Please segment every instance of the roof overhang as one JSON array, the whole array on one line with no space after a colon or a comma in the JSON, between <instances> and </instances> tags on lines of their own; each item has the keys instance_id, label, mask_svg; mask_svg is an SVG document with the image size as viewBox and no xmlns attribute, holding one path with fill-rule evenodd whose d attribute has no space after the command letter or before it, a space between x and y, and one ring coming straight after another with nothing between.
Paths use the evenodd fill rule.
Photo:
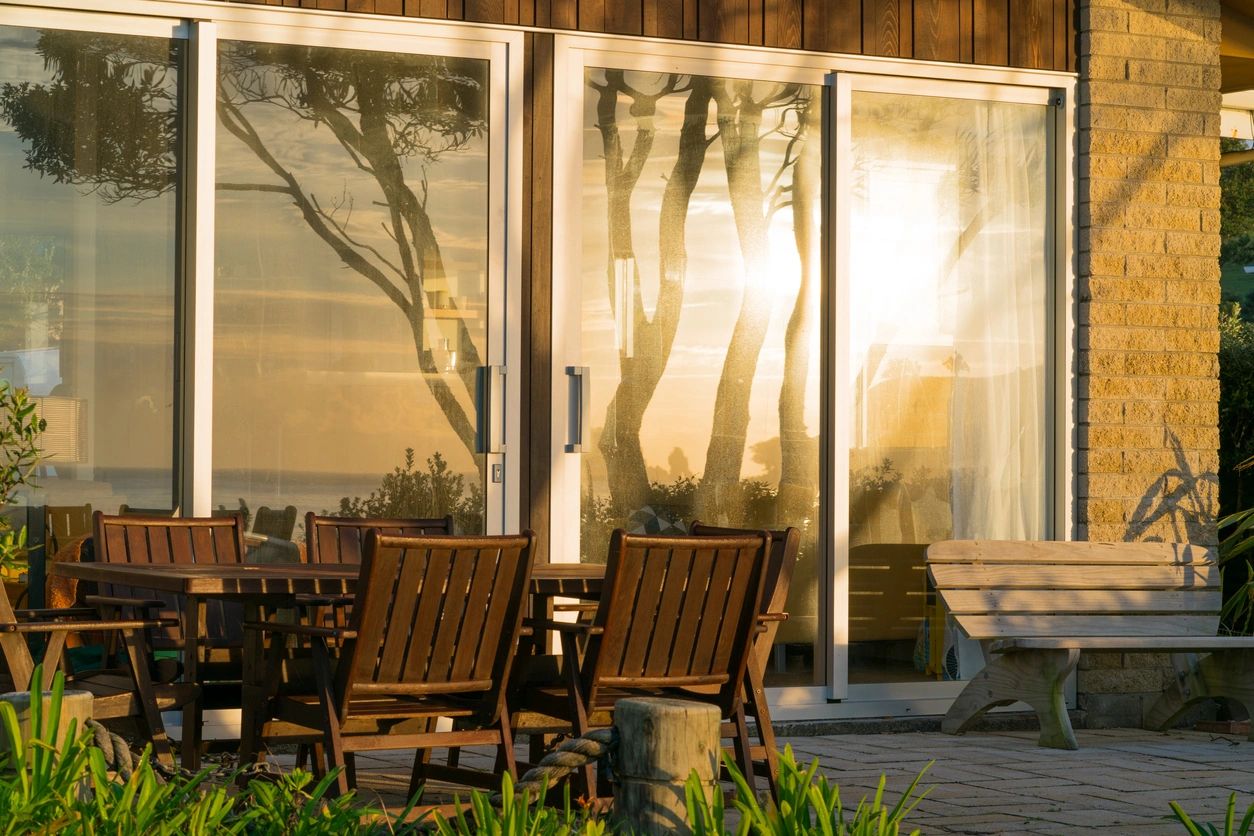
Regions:
<instances>
[{"instance_id":1,"label":"roof overhang","mask_svg":"<svg viewBox=\"0 0 1254 836\"><path fill-rule=\"evenodd\" d=\"M1222 0L1221 21L1221 47L1222 89L1224 93L1254 90L1254 0Z\"/></svg>"}]
</instances>

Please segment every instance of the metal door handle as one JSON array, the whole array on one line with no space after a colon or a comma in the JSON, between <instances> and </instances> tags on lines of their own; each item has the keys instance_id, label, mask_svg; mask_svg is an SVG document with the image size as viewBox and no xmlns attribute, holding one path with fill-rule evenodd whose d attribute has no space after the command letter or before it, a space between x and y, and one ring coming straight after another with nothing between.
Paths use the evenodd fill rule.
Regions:
<instances>
[{"instance_id":1,"label":"metal door handle","mask_svg":"<svg viewBox=\"0 0 1254 836\"><path fill-rule=\"evenodd\" d=\"M568 438L572 440L564 446L567 453L582 453L590 442L589 424L591 411L590 368L586 366L567 366L566 371L569 383L568 412Z\"/></svg>"},{"instance_id":2,"label":"metal door handle","mask_svg":"<svg viewBox=\"0 0 1254 836\"><path fill-rule=\"evenodd\" d=\"M503 452L504 446L501 437L505 366L489 365L476 368L476 396L477 404L475 448L476 453L487 454Z\"/></svg>"}]
</instances>

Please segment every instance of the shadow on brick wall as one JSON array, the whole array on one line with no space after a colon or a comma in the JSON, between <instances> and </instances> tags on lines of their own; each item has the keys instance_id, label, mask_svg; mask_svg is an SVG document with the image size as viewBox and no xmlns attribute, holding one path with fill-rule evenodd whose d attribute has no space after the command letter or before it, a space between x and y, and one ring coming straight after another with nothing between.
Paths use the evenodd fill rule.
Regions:
<instances>
[{"instance_id":1,"label":"shadow on brick wall","mask_svg":"<svg viewBox=\"0 0 1254 836\"><path fill-rule=\"evenodd\" d=\"M1218 474L1212 471L1194 473L1177 434L1167 431L1176 466L1157 477L1139 501L1125 532L1125 541L1188 542L1209 546L1217 544L1216 523L1218 508Z\"/></svg>"}]
</instances>

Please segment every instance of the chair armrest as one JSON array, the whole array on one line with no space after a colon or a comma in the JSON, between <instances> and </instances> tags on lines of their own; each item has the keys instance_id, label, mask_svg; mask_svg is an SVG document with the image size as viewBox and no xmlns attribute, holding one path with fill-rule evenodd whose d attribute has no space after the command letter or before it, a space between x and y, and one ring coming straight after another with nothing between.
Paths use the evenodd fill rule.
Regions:
<instances>
[{"instance_id":1,"label":"chair armrest","mask_svg":"<svg viewBox=\"0 0 1254 836\"><path fill-rule=\"evenodd\" d=\"M757 616L758 623L782 622L787 620L790 615L786 612L769 612L765 613L762 613Z\"/></svg>"},{"instance_id":2,"label":"chair armrest","mask_svg":"<svg viewBox=\"0 0 1254 836\"><path fill-rule=\"evenodd\" d=\"M528 626L536 630L551 630L563 633L585 633L591 635L600 634L605 631L602 627L585 624L566 622L537 618L530 618L525 621Z\"/></svg>"},{"instance_id":3,"label":"chair armrest","mask_svg":"<svg viewBox=\"0 0 1254 836\"><path fill-rule=\"evenodd\" d=\"M85 595L83 600L87 603L94 606L111 606L141 608L158 608L166 606L166 602L160 600L100 595Z\"/></svg>"},{"instance_id":4,"label":"chair armrest","mask_svg":"<svg viewBox=\"0 0 1254 836\"><path fill-rule=\"evenodd\" d=\"M352 629L319 627L310 625L272 622L244 622L244 628L266 632L280 633L325 638L348 639L356 638L357 632Z\"/></svg>"},{"instance_id":5,"label":"chair armrest","mask_svg":"<svg viewBox=\"0 0 1254 836\"><path fill-rule=\"evenodd\" d=\"M298 606L329 606L333 607L350 606L355 602L355 596L351 595L319 595L310 593L308 594L300 594L295 596L295 601Z\"/></svg>"},{"instance_id":6,"label":"chair armrest","mask_svg":"<svg viewBox=\"0 0 1254 836\"><path fill-rule=\"evenodd\" d=\"M177 619L150 619L148 620L108 620L86 621L42 622L15 624L0 624L0 632L13 633L40 633L74 631L105 631L178 626Z\"/></svg>"},{"instance_id":7,"label":"chair armrest","mask_svg":"<svg viewBox=\"0 0 1254 836\"><path fill-rule=\"evenodd\" d=\"M553 607L554 612L594 612L601 606L596 602L586 602L582 603L568 603L554 604Z\"/></svg>"},{"instance_id":8,"label":"chair armrest","mask_svg":"<svg viewBox=\"0 0 1254 836\"><path fill-rule=\"evenodd\" d=\"M100 613L93 607L68 607L66 608L23 609L13 611L17 619L40 619L86 617L96 618Z\"/></svg>"}]
</instances>

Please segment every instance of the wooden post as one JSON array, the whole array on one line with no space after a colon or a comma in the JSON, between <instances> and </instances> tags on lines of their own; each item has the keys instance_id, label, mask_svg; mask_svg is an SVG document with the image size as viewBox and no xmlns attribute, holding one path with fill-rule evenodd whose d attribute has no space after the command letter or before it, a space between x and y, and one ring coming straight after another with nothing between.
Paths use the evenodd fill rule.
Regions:
<instances>
[{"instance_id":1,"label":"wooden post","mask_svg":"<svg viewBox=\"0 0 1254 836\"><path fill-rule=\"evenodd\" d=\"M617 701L614 714L618 735L618 753L614 762L615 808L624 825L635 834L687 834L692 832L686 813L685 784L694 769L705 789L707 801L717 791L716 780L720 751L720 712L715 706L693 701L657 698L631 698Z\"/></svg>"},{"instance_id":2,"label":"wooden post","mask_svg":"<svg viewBox=\"0 0 1254 836\"><path fill-rule=\"evenodd\" d=\"M92 717L93 699L91 692L79 690L67 690L63 692L57 740L62 743L65 741L71 720L76 721L76 734L80 734L85 727L86 721ZM10 704L16 711L20 732L24 739L30 739L31 701L31 691L0 693L0 701ZM11 751L12 743L0 725L0 754ZM48 715L50 692L45 691L41 708L45 722Z\"/></svg>"}]
</instances>

